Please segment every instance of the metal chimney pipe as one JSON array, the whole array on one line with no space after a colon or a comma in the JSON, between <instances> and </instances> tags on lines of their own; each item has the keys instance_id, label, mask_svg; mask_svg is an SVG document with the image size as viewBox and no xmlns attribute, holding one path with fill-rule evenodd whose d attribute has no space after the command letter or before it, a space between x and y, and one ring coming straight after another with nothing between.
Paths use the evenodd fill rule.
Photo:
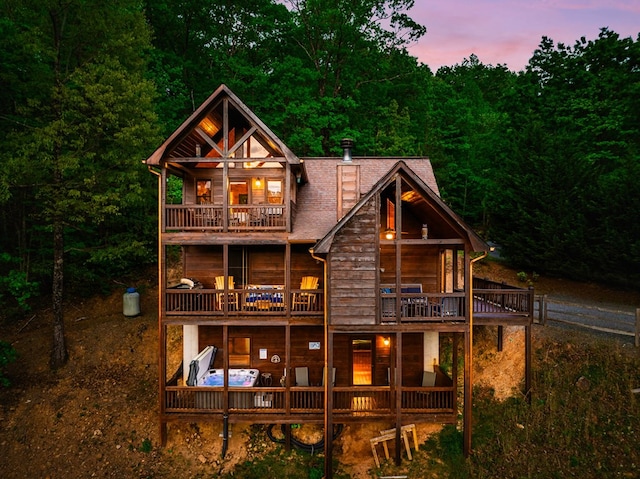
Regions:
<instances>
[{"instance_id":1,"label":"metal chimney pipe","mask_svg":"<svg viewBox=\"0 0 640 479\"><path fill-rule=\"evenodd\" d=\"M351 163L352 159L352 149L354 145L354 140L349 138L345 138L341 140L340 145L343 150L343 162L347 163Z\"/></svg>"}]
</instances>

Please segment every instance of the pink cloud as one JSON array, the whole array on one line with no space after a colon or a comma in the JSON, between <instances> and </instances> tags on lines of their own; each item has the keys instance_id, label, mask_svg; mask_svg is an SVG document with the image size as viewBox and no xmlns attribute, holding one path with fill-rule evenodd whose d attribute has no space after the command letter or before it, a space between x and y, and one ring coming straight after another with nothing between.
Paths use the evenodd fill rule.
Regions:
<instances>
[{"instance_id":1,"label":"pink cloud","mask_svg":"<svg viewBox=\"0 0 640 479\"><path fill-rule=\"evenodd\" d=\"M559 43L572 44L583 36L592 39L597 37L600 28L607 27L623 36L632 36L635 40L640 30L640 3L636 0L544 0L535 1L509 0L449 0L445 2L416 2L416 6L408 13L413 19L427 27L427 33L419 43L409 48L410 53L435 71L442 65L453 65L475 53L484 64L506 64L513 71L523 70L544 35Z\"/></svg>"}]
</instances>

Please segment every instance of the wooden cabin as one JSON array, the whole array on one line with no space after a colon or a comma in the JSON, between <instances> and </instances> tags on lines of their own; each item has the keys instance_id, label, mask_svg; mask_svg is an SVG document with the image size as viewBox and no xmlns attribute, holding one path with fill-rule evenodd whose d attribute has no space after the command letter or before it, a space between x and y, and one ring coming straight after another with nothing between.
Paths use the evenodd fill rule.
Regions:
<instances>
[{"instance_id":1,"label":"wooden cabin","mask_svg":"<svg viewBox=\"0 0 640 479\"><path fill-rule=\"evenodd\" d=\"M162 440L166 441L167 423L174 421L216 421L271 424L317 423L325 426L326 465L331 465L331 433L336 425L376 421L397 427L410 423L456 423L459 410L464 410L465 449L468 453L471 442L471 360L473 325L518 325L525 326L528 351L534 292L472 278L473 263L488 253L489 247L441 200L429 159L352 157L352 142L344 139L342 158L299 158L223 84L145 161L159 179L159 243L160 419ZM525 388L529 389L528 365Z\"/></svg>"}]
</instances>

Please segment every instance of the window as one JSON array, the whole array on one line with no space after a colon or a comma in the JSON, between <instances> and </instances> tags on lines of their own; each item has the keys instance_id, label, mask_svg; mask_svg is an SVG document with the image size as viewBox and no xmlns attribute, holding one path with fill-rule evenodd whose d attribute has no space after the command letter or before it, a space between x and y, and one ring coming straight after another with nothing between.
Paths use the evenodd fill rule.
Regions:
<instances>
[{"instance_id":1,"label":"window","mask_svg":"<svg viewBox=\"0 0 640 479\"><path fill-rule=\"evenodd\" d=\"M395 230L395 204L391 200L387 199L386 202L386 230Z\"/></svg>"},{"instance_id":2,"label":"window","mask_svg":"<svg viewBox=\"0 0 640 479\"><path fill-rule=\"evenodd\" d=\"M229 367L251 367L251 339L248 337L233 337L229 339Z\"/></svg>"},{"instance_id":3,"label":"window","mask_svg":"<svg viewBox=\"0 0 640 479\"><path fill-rule=\"evenodd\" d=\"M267 198L269 204L282 204L282 180L267 180Z\"/></svg>"},{"instance_id":4,"label":"window","mask_svg":"<svg viewBox=\"0 0 640 479\"><path fill-rule=\"evenodd\" d=\"M211 180L197 180L196 184L197 204L206 204L212 202L211 189Z\"/></svg>"}]
</instances>

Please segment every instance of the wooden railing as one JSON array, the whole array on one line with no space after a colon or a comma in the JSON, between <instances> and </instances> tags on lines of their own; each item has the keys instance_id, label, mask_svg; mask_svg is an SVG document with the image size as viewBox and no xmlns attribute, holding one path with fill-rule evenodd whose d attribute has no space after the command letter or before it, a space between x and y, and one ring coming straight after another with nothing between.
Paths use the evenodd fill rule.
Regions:
<instances>
[{"instance_id":1,"label":"wooden railing","mask_svg":"<svg viewBox=\"0 0 640 479\"><path fill-rule=\"evenodd\" d=\"M519 290L507 289L503 290L491 289L474 289L474 313L493 313L501 315L533 315L533 290Z\"/></svg>"},{"instance_id":2,"label":"wooden railing","mask_svg":"<svg viewBox=\"0 0 640 479\"><path fill-rule=\"evenodd\" d=\"M480 278L474 278L473 284L474 306L474 313L493 313L503 315L533 315L534 296L534 292L533 288L524 289L509 285L505 283L500 283L486 279Z\"/></svg>"},{"instance_id":3,"label":"wooden railing","mask_svg":"<svg viewBox=\"0 0 640 479\"><path fill-rule=\"evenodd\" d=\"M240 414L290 414L295 415L314 414L322 414L324 410L324 388L317 386L312 387L291 387L289 391L290 397L289 409L287 412L287 388L276 387L228 388L227 410ZM394 412L395 399L390 388L382 386L334 387L333 392L333 412L339 415L387 415ZM165 391L165 412L170 413L201 413L220 412L225 410L225 392L223 388L202 387L168 386ZM455 409L455 392L453 387L402 387L402 411L414 413L453 413Z\"/></svg>"},{"instance_id":4,"label":"wooden railing","mask_svg":"<svg viewBox=\"0 0 640 479\"><path fill-rule=\"evenodd\" d=\"M427 321L464 321L466 313L466 299L464 293L400 293L400 302L398 311L397 297L397 293L381 293L381 304L380 309L383 322L395 322L399 312L399 316L402 322Z\"/></svg>"},{"instance_id":5,"label":"wooden railing","mask_svg":"<svg viewBox=\"0 0 640 479\"><path fill-rule=\"evenodd\" d=\"M165 205L165 229L176 231L200 231L204 230L217 231L225 231L225 211L223 205L193 204L191 205ZM226 231L258 231L262 230L271 231L282 231L286 229L286 223L287 208L283 205L234 205L226 208Z\"/></svg>"},{"instance_id":6,"label":"wooden railing","mask_svg":"<svg viewBox=\"0 0 640 479\"><path fill-rule=\"evenodd\" d=\"M442 321L465 321L467 314L467 301L464 293L444 293L440 294L428 293L400 293L400 303L398 307L396 293L380 293L380 300L381 322L396 322L398 315L401 322ZM473 293L473 314L479 314L501 316L531 316L533 312L533 290L506 286L502 288L491 287L486 289L474 288Z\"/></svg>"},{"instance_id":7,"label":"wooden railing","mask_svg":"<svg viewBox=\"0 0 640 479\"><path fill-rule=\"evenodd\" d=\"M283 289L239 289L229 290L226 296L223 290L213 289L181 289L167 288L165 292L165 306L166 314L172 316L195 315L222 315L226 314L233 315L249 314L254 315L277 315L288 314L300 316L304 315L321 316L324 310L324 293L323 289L309 290L291 289L288 294Z\"/></svg>"}]
</instances>

